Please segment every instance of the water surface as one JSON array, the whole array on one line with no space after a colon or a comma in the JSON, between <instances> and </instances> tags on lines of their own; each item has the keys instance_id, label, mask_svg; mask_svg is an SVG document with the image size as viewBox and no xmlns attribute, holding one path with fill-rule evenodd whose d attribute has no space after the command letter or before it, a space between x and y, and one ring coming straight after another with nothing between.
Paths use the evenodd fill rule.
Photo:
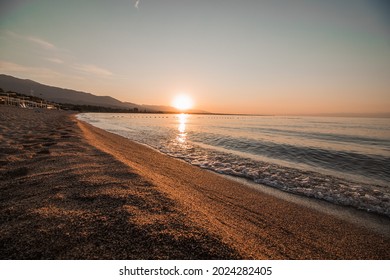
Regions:
<instances>
[{"instance_id":1,"label":"water surface","mask_svg":"<svg viewBox=\"0 0 390 280\"><path fill-rule=\"evenodd\" d=\"M246 178L252 181L293 193L325 200L342 205L347 205L383 214L390 215L390 119L376 118L290 117L191 115L183 114L174 115L160 114L113 114L90 113L79 115L79 118L98 127L150 146L168 155L182 159L191 164L223 174Z\"/></svg>"}]
</instances>

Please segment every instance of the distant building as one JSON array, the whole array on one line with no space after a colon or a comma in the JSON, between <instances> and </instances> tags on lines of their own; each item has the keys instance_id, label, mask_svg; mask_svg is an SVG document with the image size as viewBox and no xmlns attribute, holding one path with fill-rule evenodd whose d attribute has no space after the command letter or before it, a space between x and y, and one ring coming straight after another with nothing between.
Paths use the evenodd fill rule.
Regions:
<instances>
[{"instance_id":1,"label":"distant building","mask_svg":"<svg viewBox=\"0 0 390 280\"><path fill-rule=\"evenodd\" d=\"M57 105L49 102L40 98L30 96L26 96L18 94L18 93L11 92L3 93L5 92L0 92L0 104L5 105L13 106L17 106L23 108L38 108L53 109L57 109L58 107Z\"/></svg>"}]
</instances>

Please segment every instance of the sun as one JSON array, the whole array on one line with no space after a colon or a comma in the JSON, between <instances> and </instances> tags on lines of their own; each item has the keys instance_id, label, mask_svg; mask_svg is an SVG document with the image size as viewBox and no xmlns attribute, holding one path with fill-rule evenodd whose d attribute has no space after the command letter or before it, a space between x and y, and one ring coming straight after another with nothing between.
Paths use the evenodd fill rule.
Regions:
<instances>
[{"instance_id":1,"label":"sun","mask_svg":"<svg viewBox=\"0 0 390 280\"><path fill-rule=\"evenodd\" d=\"M173 107L181 111L185 111L191 109L193 106L193 102L191 98L187 95L183 94L175 97L172 103Z\"/></svg>"}]
</instances>

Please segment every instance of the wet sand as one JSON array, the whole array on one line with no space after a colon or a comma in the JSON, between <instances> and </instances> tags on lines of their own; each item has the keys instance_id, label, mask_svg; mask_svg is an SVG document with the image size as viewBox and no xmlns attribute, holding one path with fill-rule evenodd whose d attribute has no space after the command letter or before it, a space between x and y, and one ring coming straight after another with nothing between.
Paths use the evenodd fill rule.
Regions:
<instances>
[{"instance_id":1,"label":"wet sand","mask_svg":"<svg viewBox=\"0 0 390 280\"><path fill-rule=\"evenodd\" d=\"M71 113L43 110L39 111L0 106L0 242L0 259L390 259L390 236L382 234L293 202L286 201L164 155L144 146L78 121Z\"/></svg>"}]
</instances>

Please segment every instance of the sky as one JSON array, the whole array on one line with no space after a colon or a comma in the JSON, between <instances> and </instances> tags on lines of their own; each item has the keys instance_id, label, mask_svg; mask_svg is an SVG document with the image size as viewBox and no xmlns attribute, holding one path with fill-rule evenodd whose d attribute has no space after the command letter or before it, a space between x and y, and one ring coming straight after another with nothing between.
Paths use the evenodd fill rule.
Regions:
<instances>
[{"instance_id":1,"label":"sky","mask_svg":"<svg viewBox=\"0 0 390 280\"><path fill-rule=\"evenodd\" d=\"M33 80L45 84L89 92L98 95L108 95L123 101L153 105L170 105L176 95L184 92L192 98L196 108L219 113L284 114L351 113L390 113L390 2L386 0L234 0L138 0L66 0L0 0L0 73Z\"/></svg>"}]
</instances>

